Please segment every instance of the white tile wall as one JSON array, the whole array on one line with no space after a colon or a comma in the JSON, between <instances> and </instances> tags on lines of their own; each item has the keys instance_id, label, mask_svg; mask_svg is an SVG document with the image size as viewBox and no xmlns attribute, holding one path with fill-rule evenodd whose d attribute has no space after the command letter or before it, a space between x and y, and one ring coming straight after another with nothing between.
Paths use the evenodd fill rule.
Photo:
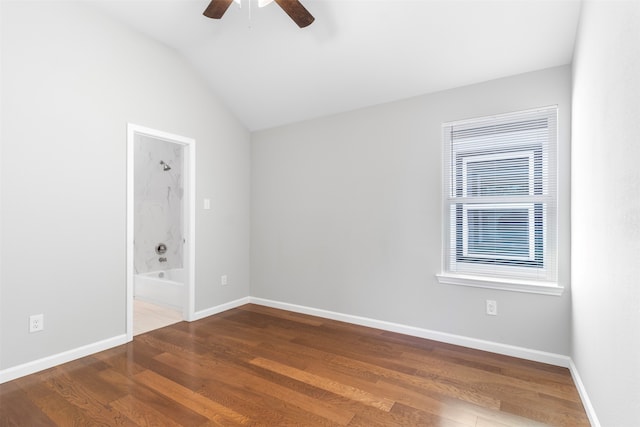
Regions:
<instances>
[{"instance_id":1,"label":"white tile wall","mask_svg":"<svg viewBox=\"0 0 640 427\"><path fill-rule=\"evenodd\" d=\"M182 205L184 189L183 184L183 149L179 145L140 135L136 142L134 155L135 169L134 185L135 197L135 211L134 226L135 254L134 259L136 273L183 267L183 209ZM163 255L158 255L154 250L161 242L167 246L167 252ZM172 168L168 171L164 171L160 161L164 161ZM159 262L160 256L168 258L166 262Z\"/></svg>"}]
</instances>

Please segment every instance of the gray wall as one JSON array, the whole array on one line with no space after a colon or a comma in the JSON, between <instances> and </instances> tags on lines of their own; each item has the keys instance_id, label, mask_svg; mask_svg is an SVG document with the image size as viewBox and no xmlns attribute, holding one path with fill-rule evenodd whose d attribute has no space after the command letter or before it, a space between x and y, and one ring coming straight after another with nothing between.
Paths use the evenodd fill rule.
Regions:
<instances>
[{"instance_id":1,"label":"gray wall","mask_svg":"<svg viewBox=\"0 0 640 427\"><path fill-rule=\"evenodd\" d=\"M623 2L585 2L583 8L574 63L573 106L572 183L573 313L573 345L572 356L602 426L630 427L640 425L640 168L638 164L640 157L640 1Z\"/></svg>"},{"instance_id":2,"label":"gray wall","mask_svg":"<svg viewBox=\"0 0 640 427\"><path fill-rule=\"evenodd\" d=\"M570 186L570 68L566 66L507 78L259 132L252 134L251 296L381 320L565 355L569 355L570 321ZM552 105L559 104L559 161L560 169L559 230L559 278L566 291L559 297L445 285L438 284L435 274L440 272L441 248L441 126L443 122ZM485 315L485 302L488 298L498 300L499 315L495 317Z\"/></svg>"},{"instance_id":3,"label":"gray wall","mask_svg":"<svg viewBox=\"0 0 640 427\"><path fill-rule=\"evenodd\" d=\"M125 333L126 122L196 138L196 185L198 210L196 214L196 310L201 310L249 295L249 212L250 156L249 133L216 99L199 78L176 53L110 20L81 2L2 2L2 143L1 246L2 256L0 324L1 336L0 368L4 369ZM28 315L44 313L44 332L28 334ZM212 199L212 210L201 210L203 197ZM229 274L229 286L220 288L220 274Z\"/></svg>"}]
</instances>

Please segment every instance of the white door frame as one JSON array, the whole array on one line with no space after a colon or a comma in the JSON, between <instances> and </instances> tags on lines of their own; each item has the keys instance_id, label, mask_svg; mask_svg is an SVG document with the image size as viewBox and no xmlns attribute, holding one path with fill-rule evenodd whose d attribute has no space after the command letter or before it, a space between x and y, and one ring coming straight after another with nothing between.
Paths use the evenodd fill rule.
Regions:
<instances>
[{"instance_id":1,"label":"white door frame","mask_svg":"<svg viewBox=\"0 0 640 427\"><path fill-rule=\"evenodd\" d=\"M135 139L137 135L142 135L183 146L184 174L184 191L183 202L184 234L185 238L184 253L185 285L186 290L185 300L183 304L183 319L190 321L194 319L195 305L195 202L195 143L194 139L128 123L127 128L127 213L126 236L126 329L127 341L132 341L133 335L134 274L135 276L134 259L134 154Z\"/></svg>"}]
</instances>

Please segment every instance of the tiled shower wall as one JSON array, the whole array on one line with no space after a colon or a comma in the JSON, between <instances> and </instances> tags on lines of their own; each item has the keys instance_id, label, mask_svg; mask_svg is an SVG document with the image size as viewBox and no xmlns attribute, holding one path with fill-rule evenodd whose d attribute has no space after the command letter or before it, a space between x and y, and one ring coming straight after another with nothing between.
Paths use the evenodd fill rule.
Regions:
<instances>
[{"instance_id":1,"label":"tiled shower wall","mask_svg":"<svg viewBox=\"0 0 640 427\"><path fill-rule=\"evenodd\" d=\"M183 209L182 205L184 189L183 182L183 150L180 145L144 136L138 135L135 142L134 155L134 190L135 204L134 227L134 260L136 273L144 273L153 271L183 267ZM163 255L156 254L156 248L161 242L167 246L167 252ZM163 171L162 160L172 168L168 171ZM159 257L166 257L167 262L160 262Z\"/></svg>"}]
</instances>

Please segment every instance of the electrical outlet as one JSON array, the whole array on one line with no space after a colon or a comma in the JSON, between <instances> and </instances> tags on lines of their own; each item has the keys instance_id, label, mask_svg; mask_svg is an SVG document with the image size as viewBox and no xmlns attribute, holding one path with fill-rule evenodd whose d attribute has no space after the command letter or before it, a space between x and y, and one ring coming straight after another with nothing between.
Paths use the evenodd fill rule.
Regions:
<instances>
[{"instance_id":1,"label":"electrical outlet","mask_svg":"<svg viewBox=\"0 0 640 427\"><path fill-rule=\"evenodd\" d=\"M43 314L38 314L36 315L31 315L29 319L29 332L31 333L41 331L44 329L44 325Z\"/></svg>"},{"instance_id":2,"label":"electrical outlet","mask_svg":"<svg viewBox=\"0 0 640 427\"><path fill-rule=\"evenodd\" d=\"M486 314L489 315L497 315L497 302L494 300L486 300Z\"/></svg>"},{"instance_id":3,"label":"electrical outlet","mask_svg":"<svg viewBox=\"0 0 640 427\"><path fill-rule=\"evenodd\" d=\"M221 285L224 286L228 285L228 276L226 275L222 275L221 278Z\"/></svg>"}]
</instances>

